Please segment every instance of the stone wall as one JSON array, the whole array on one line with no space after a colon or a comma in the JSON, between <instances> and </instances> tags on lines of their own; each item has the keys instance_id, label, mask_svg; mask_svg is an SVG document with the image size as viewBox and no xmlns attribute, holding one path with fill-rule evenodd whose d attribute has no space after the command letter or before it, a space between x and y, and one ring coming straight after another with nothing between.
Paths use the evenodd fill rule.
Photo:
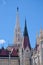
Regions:
<instances>
[{"instance_id":1,"label":"stone wall","mask_svg":"<svg viewBox=\"0 0 43 65\"><path fill-rule=\"evenodd\" d=\"M11 59L7 58L0 58L0 65L19 65L19 59L17 58L9 58Z\"/></svg>"}]
</instances>

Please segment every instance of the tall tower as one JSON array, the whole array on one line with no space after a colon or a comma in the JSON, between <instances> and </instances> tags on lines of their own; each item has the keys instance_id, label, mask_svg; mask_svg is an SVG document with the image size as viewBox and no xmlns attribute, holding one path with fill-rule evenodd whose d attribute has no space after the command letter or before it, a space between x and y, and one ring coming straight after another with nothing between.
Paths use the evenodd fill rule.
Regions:
<instances>
[{"instance_id":1,"label":"tall tower","mask_svg":"<svg viewBox=\"0 0 43 65\"><path fill-rule=\"evenodd\" d=\"M20 27L19 18L19 8L17 7L16 20L15 32L14 43L16 45L19 52L18 54L19 54L20 61L20 65L22 65L22 36Z\"/></svg>"},{"instance_id":2,"label":"tall tower","mask_svg":"<svg viewBox=\"0 0 43 65\"><path fill-rule=\"evenodd\" d=\"M16 18L16 24L15 29L14 33L15 31L14 43L14 44L18 45L21 44L22 36L21 38L22 35L21 34L20 25L19 20L20 22L19 17L19 8L17 6Z\"/></svg>"},{"instance_id":3,"label":"tall tower","mask_svg":"<svg viewBox=\"0 0 43 65\"><path fill-rule=\"evenodd\" d=\"M25 23L24 32L24 36L23 49L23 63L24 61L23 65L31 65L31 48L29 38L27 29L26 20L25 18Z\"/></svg>"}]
</instances>

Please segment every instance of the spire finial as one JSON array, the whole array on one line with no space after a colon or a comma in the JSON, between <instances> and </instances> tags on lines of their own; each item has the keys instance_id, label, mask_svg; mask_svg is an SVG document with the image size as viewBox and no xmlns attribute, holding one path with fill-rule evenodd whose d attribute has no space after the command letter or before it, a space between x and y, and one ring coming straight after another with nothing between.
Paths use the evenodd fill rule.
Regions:
<instances>
[{"instance_id":1,"label":"spire finial","mask_svg":"<svg viewBox=\"0 0 43 65\"><path fill-rule=\"evenodd\" d=\"M17 7L17 12L19 9L19 7Z\"/></svg>"}]
</instances>

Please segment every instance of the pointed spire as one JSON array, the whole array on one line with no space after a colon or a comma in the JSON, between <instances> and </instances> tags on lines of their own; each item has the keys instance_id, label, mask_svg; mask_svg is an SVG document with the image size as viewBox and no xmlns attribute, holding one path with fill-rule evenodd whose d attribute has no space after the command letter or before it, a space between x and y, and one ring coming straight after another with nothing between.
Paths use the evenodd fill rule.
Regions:
<instances>
[{"instance_id":1,"label":"pointed spire","mask_svg":"<svg viewBox=\"0 0 43 65\"><path fill-rule=\"evenodd\" d=\"M21 43L21 32L19 19L19 8L17 7L16 17L16 21L15 32L14 30L15 34L14 39L14 43L18 45L19 44Z\"/></svg>"},{"instance_id":2,"label":"pointed spire","mask_svg":"<svg viewBox=\"0 0 43 65\"><path fill-rule=\"evenodd\" d=\"M24 32L24 36L28 36L27 25L26 24L26 20L25 18L25 23Z\"/></svg>"},{"instance_id":3,"label":"pointed spire","mask_svg":"<svg viewBox=\"0 0 43 65\"><path fill-rule=\"evenodd\" d=\"M29 49L31 49L30 42L27 29L26 20L25 18L25 22L24 33L24 44L23 42L24 50L28 45Z\"/></svg>"},{"instance_id":4,"label":"pointed spire","mask_svg":"<svg viewBox=\"0 0 43 65\"><path fill-rule=\"evenodd\" d=\"M16 28L20 28L19 17L19 8L17 6L16 18Z\"/></svg>"}]
</instances>

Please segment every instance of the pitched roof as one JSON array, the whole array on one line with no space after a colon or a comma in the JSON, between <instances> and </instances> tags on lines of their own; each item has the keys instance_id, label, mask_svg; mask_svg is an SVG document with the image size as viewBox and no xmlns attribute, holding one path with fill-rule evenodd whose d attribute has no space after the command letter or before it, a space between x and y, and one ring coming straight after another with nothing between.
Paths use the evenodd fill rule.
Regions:
<instances>
[{"instance_id":1,"label":"pitched roof","mask_svg":"<svg viewBox=\"0 0 43 65\"><path fill-rule=\"evenodd\" d=\"M6 49L2 48L1 50L0 48L0 57L9 57L9 51ZM11 52L11 57L18 57L18 53L17 50L13 49L12 54Z\"/></svg>"},{"instance_id":2,"label":"pitched roof","mask_svg":"<svg viewBox=\"0 0 43 65\"><path fill-rule=\"evenodd\" d=\"M14 48L12 52L11 56L18 56L18 52L17 49Z\"/></svg>"},{"instance_id":3,"label":"pitched roof","mask_svg":"<svg viewBox=\"0 0 43 65\"><path fill-rule=\"evenodd\" d=\"M26 18L25 21L24 33L23 35L25 36L23 37L28 36L27 26L26 23Z\"/></svg>"},{"instance_id":4,"label":"pitched roof","mask_svg":"<svg viewBox=\"0 0 43 65\"><path fill-rule=\"evenodd\" d=\"M0 48L0 56L8 56L9 52L7 49L2 48L1 50Z\"/></svg>"}]
</instances>

